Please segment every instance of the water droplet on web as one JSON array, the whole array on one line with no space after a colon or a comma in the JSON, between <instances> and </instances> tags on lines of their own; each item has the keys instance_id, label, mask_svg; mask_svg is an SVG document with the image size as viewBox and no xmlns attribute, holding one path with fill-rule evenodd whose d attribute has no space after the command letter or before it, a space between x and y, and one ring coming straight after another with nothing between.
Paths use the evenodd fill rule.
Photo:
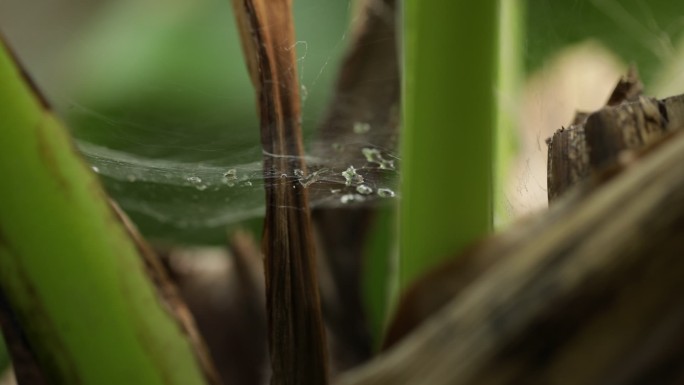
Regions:
<instances>
[{"instance_id":1,"label":"water droplet on web","mask_svg":"<svg viewBox=\"0 0 684 385\"><path fill-rule=\"evenodd\" d=\"M230 169L223 174L224 177L227 178L237 179L237 170L233 168L234 169Z\"/></svg>"},{"instance_id":2,"label":"water droplet on web","mask_svg":"<svg viewBox=\"0 0 684 385\"><path fill-rule=\"evenodd\" d=\"M358 134L362 134L366 133L370 131L371 127L369 123L361 122L355 122L353 128L354 133Z\"/></svg>"},{"instance_id":3,"label":"water droplet on web","mask_svg":"<svg viewBox=\"0 0 684 385\"><path fill-rule=\"evenodd\" d=\"M299 169L295 169L294 174L297 178L298 182L304 187L306 188L310 185L318 181L321 173L327 170L325 169L321 169L309 174L310 175L305 175L303 170Z\"/></svg>"},{"instance_id":4,"label":"water droplet on web","mask_svg":"<svg viewBox=\"0 0 684 385\"><path fill-rule=\"evenodd\" d=\"M384 198L390 198L395 196L395 195L394 191L388 188L379 188L377 191L377 195Z\"/></svg>"},{"instance_id":5,"label":"water droplet on web","mask_svg":"<svg viewBox=\"0 0 684 385\"><path fill-rule=\"evenodd\" d=\"M91 168L95 173L99 173L100 171L98 167L96 166L91 166Z\"/></svg>"},{"instance_id":6,"label":"water droplet on web","mask_svg":"<svg viewBox=\"0 0 684 385\"><path fill-rule=\"evenodd\" d=\"M343 204L347 204L355 202L363 202L365 199L365 197L361 195L357 194L346 194L340 197L340 202Z\"/></svg>"},{"instance_id":7,"label":"water droplet on web","mask_svg":"<svg viewBox=\"0 0 684 385\"><path fill-rule=\"evenodd\" d=\"M333 194L336 194L342 191L340 190L342 189L332 189L329 191Z\"/></svg>"},{"instance_id":8,"label":"water droplet on web","mask_svg":"<svg viewBox=\"0 0 684 385\"><path fill-rule=\"evenodd\" d=\"M369 148L362 148L362 153L366 159L367 162L375 162L376 159L379 155L379 151L377 149Z\"/></svg>"},{"instance_id":9,"label":"water droplet on web","mask_svg":"<svg viewBox=\"0 0 684 385\"><path fill-rule=\"evenodd\" d=\"M238 179L237 173L237 169L230 169L223 173L223 175L222 182L230 187L233 187Z\"/></svg>"},{"instance_id":10,"label":"water droplet on web","mask_svg":"<svg viewBox=\"0 0 684 385\"><path fill-rule=\"evenodd\" d=\"M364 182L364 179L362 175L358 174L356 170L353 166L349 166L346 170L341 173L342 175L345 179L345 185L347 186L356 185L360 184Z\"/></svg>"},{"instance_id":11,"label":"water droplet on web","mask_svg":"<svg viewBox=\"0 0 684 385\"><path fill-rule=\"evenodd\" d=\"M185 179L193 185L194 185L197 190L201 191L205 190L208 186L207 185L202 183L202 179L196 176L190 176Z\"/></svg>"},{"instance_id":12,"label":"water droplet on web","mask_svg":"<svg viewBox=\"0 0 684 385\"><path fill-rule=\"evenodd\" d=\"M279 176L282 178L287 178L287 174L284 173Z\"/></svg>"},{"instance_id":13,"label":"water droplet on web","mask_svg":"<svg viewBox=\"0 0 684 385\"><path fill-rule=\"evenodd\" d=\"M356 191L361 194L367 195L372 193L373 191L374 190L370 187L364 184L357 186Z\"/></svg>"},{"instance_id":14,"label":"water droplet on web","mask_svg":"<svg viewBox=\"0 0 684 385\"><path fill-rule=\"evenodd\" d=\"M245 183L244 181L244 186L249 187L251 187L252 186L252 182L250 181L246 181Z\"/></svg>"},{"instance_id":15,"label":"water droplet on web","mask_svg":"<svg viewBox=\"0 0 684 385\"><path fill-rule=\"evenodd\" d=\"M384 158L379 150L374 148L370 148L366 147L367 148L362 148L362 153L368 163L374 163L378 165L380 169L386 169L391 170L395 169L393 160L389 160Z\"/></svg>"}]
</instances>

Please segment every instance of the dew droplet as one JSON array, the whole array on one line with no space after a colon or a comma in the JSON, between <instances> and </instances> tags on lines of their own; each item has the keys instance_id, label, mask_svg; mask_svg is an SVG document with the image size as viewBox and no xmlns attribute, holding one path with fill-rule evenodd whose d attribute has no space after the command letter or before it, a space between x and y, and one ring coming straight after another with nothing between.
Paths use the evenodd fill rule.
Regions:
<instances>
[{"instance_id":1,"label":"dew droplet","mask_svg":"<svg viewBox=\"0 0 684 385\"><path fill-rule=\"evenodd\" d=\"M295 169L294 174L297 178L298 182L304 187L306 188L310 185L318 181L320 174L328 169L321 169L309 174L310 175L305 175L304 171L300 169Z\"/></svg>"},{"instance_id":2,"label":"dew droplet","mask_svg":"<svg viewBox=\"0 0 684 385\"><path fill-rule=\"evenodd\" d=\"M91 166L91 168L94 172L99 174L100 171L98 167L96 166Z\"/></svg>"},{"instance_id":3,"label":"dew droplet","mask_svg":"<svg viewBox=\"0 0 684 385\"><path fill-rule=\"evenodd\" d=\"M384 198L391 198L395 196L395 195L394 191L388 188L379 188L377 191L377 195Z\"/></svg>"},{"instance_id":4,"label":"dew droplet","mask_svg":"<svg viewBox=\"0 0 684 385\"><path fill-rule=\"evenodd\" d=\"M282 178L287 178L287 174L284 173L279 176Z\"/></svg>"},{"instance_id":5,"label":"dew droplet","mask_svg":"<svg viewBox=\"0 0 684 385\"><path fill-rule=\"evenodd\" d=\"M374 163L378 165L380 169L385 169L392 170L395 168L393 160L389 160L384 158L379 150L374 148L370 148L366 147L361 150L367 162Z\"/></svg>"},{"instance_id":6,"label":"dew droplet","mask_svg":"<svg viewBox=\"0 0 684 385\"><path fill-rule=\"evenodd\" d=\"M367 185L363 184L360 185L356 187L356 191L361 194L366 195L371 194L373 191L373 189Z\"/></svg>"},{"instance_id":7,"label":"dew droplet","mask_svg":"<svg viewBox=\"0 0 684 385\"><path fill-rule=\"evenodd\" d=\"M363 134L369 132L371 128L370 124L365 122L355 122L353 128L354 133L359 134Z\"/></svg>"},{"instance_id":8,"label":"dew droplet","mask_svg":"<svg viewBox=\"0 0 684 385\"><path fill-rule=\"evenodd\" d=\"M222 182L230 187L233 187L238 179L237 173L236 169L232 168L223 173L223 175Z\"/></svg>"},{"instance_id":9,"label":"dew droplet","mask_svg":"<svg viewBox=\"0 0 684 385\"><path fill-rule=\"evenodd\" d=\"M371 148L365 147L367 148L362 148L362 153L366 159L367 162L375 162L376 156L379 155L379 151L377 149Z\"/></svg>"},{"instance_id":10,"label":"dew droplet","mask_svg":"<svg viewBox=\"0 0 684 385\"><path fill-rule=\"evenodd\" d=\"M365 200L365 197L361 195L357 194L346 194L340 197L340 202L343 204L347 204L355 202L361 202Z\"/></svg>"},{"instance_id":11,"label":"dew droplet","mask_svg":"<svg viewBox=\"0 0 684 385\"><path fill-rule=\"evenodd\" d=\"M194 176L190 176L185 179L193 185L194 185L197 190L202 191L206 189L207 185L202 183L202 179L200 177Z\"/></svg>"},{"instance_id":12,"label":"dew droplet","mask_svg":"<svg viewBox=\"0 0 684 385\"><path fill-rule=\"evenodd\" d=\"M251 187L252 186L252 182L250 181L246 181L245 183L244 181L244 186L249 187Z\"/></svg>"},{"instance_id":13,"label":"dew droplet","mask_svg":"<svg viewBox=\"0 0 684 385\"><path fill-rule=\"evenodd\" d=\"M345 185L347 186L356 185L360 184L364 182L364 179L362 175L358 174L356 170L353 166L349 166L346 170L341 173L342 175L345 179Z\"/></svg>"}]
</instances>

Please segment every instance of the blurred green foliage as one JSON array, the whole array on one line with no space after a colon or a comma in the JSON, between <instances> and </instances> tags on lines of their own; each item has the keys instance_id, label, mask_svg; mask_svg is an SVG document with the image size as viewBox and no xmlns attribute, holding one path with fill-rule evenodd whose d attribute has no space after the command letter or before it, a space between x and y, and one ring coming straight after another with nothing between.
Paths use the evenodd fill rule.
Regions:
<instances>
[{"instance_id":1,"label":"blurred green foliage","mask_svg":"<svg viewBox=\"0 0 684 385\"><path fill-rule=\"evenodd\" d=\"M79 140L146 159L218 166L228 168L262 160L254 92L248 78L229 0L204 0L190 2L123 1L109 3L64 56L64 75L55 98L58 108ZM211 214L224 199L236 199L231 189L222 189L212 196L189 188L152 183L137 183L103 176L103 180L111 195L122 204L147 237L191 243L222 243L225 239L224 225L203 225L202 218ZM301 0L294 2L298 42L295 46L299 60L299 75L303 88L303 124L306 135L311 135L327 103L340 56L346 46L350 6L347 0ZM196 207L188 213L188 225L179 226L178 221L165 220L158 209L151 215L150 202L170 210L185 204ZM250 197L249 208L263 201L263 193L256 186ZM250 217L256 214L243 213L235 217ZM140 203L133 210L127 202Z\"/></svg>"},{"instance_id":2,"label":"blurred green foliage","mask_svg":"<svg viewBox=\"0 0 684 385\"><path fill-rule=\"evenodd\" d=\"M526 25L527 33L524 55L528 70L532 71L540 66L550 55L569 44L577 43L587 39L595 39L602 43L626 62L636 63L647 86L664 64L674 56L677 44L684 36L684 18L681 5L678 1L664 0L575 0L565 1L543 0L528 0Z\"/></svg>"}]
</instances>

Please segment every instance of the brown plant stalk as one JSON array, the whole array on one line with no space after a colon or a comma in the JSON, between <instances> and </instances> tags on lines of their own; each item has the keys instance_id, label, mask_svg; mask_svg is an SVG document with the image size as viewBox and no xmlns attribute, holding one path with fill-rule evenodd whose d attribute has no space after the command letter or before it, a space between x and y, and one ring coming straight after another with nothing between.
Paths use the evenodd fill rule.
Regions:
<instances>
[{"instance_id":1,"label":"brown plant stalk","mask_svg":"<svg viewBox=\"0 0 684 385\"><path fill-rule=\"evenodd\" d=\"M291 0L233 0L244 52L253 84L256 90L261 127L261 140L264 153L264 176L269 180L266 184L266 210L263 239L270 352L272 371L271 384L289 384L296 385L328 383L327 352L317 283L312 231L307 191L294 177L295 170L306 171L302 157L304 153L301 132L299 87L297 82L294 30L291 9Z\"/></svg>"}]
</instances>

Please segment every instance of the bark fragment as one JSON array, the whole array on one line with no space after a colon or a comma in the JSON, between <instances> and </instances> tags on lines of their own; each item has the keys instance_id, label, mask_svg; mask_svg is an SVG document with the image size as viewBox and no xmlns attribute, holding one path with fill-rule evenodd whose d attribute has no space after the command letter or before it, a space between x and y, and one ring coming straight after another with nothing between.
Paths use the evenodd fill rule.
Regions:
<instances>
[{"instance_id":1,"label":"bark fragment","mask_svg":"<svg viewBox=\"0 0 684 385\"><path fill-rule=\"evenodd\" d=\"M619 82L604 108L591 114L578 114L570 127L558 130L547 142L549 148L547 182L549 203L553 202L573 186L588 178L594 171L613 166L644 148L658 141L665 135L684 126L679 111L684 108L684 97L677 96L660 100L641 96L642 86L634 69L630 69L628 76Z\"/></svg>"}]
</instances>

